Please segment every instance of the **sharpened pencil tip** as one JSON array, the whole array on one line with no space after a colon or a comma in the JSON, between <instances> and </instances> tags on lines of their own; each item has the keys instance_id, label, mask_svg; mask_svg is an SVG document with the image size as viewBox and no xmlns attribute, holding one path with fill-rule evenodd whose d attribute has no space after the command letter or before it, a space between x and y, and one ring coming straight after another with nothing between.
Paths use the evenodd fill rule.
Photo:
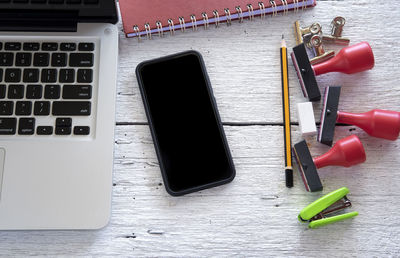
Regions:
<instances>
[{"instance_id":1,"label":"sharpened pencil tip","mask_svg":"<svg viewBox=\"0 0 400 258\"><path fill-rule=\"evenodd\" d=\"M284 38L284 37L283 33L282 36L281 47L285 47L286 49L286 42Z\"/></svg>"}]
</instances>

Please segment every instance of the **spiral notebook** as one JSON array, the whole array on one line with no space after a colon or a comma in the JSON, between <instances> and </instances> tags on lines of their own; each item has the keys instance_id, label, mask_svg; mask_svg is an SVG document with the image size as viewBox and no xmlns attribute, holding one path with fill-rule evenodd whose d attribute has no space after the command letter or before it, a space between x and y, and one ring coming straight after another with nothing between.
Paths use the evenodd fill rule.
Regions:
<instances>
[{"instance_id":1,"label":"spiral notebook","mask_svg":"<svg viewBox=\"0 0 400 258\"><path fill-rule=\"evenodd\" d=\"M127 37L144 37L151 38L154 33L162 36L166 33L174 34L177 30L184 31L190 29L196 30L198 26L203 26L207 28L212 24L218 27L220 23L228 23L229 26L233 20L239 20L239 22L246 20L252 20L256 16L276 15L279 13L287 14L289 10L299 11L316 5L316 0L266 0L262 1L248 0L119 0L120 7L125 33Z\"/></svg>"}]
</instances>

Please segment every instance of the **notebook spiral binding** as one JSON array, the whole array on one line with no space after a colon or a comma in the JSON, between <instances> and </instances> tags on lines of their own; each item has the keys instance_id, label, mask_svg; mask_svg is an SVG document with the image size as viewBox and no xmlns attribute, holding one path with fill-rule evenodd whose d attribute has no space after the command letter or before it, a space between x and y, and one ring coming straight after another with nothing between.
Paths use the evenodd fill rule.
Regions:
<instances>
[{"instance_id":1,"label":"notebook spiral binding","mask_svg":"<svg viewBox=\"0 0 400 258\"><path fill-rule=\"evenodd\" d=\"M294 0L292 4L293 4L294 8L293 9L295 13L298 13L300 5L302 10L308 8L306 4L307 0ZM254 20L255 14L255 10L252 4L246 5L246 9L247 16L250 21ZM244 13L240 5L235 7L237 18L236 18L241 24L244 20ZM259 1L258 4L261 19L265 18L267 13L266 8L263 1ZM204 12L202 14L202 21L201 25L203 25L205 29L208 29L210 25L208 13ZM224 14L227 19L222 22L226 22L229 27L232 23L232 16L229 8L224 8ZM218 11L214 9L213 14L213 21L216 27L219 27L221 22L220 16ZM272 9L271 16L277 16L278 12L278 6L274 0L269 0ZM183 16L178 17L180 30L185 33L187 25ZM163 26L161 21L156 21L156 28L159 36L163 38L164 34ZM191 22L191 26L193 31L197 30L198 25L198 21L195 15L190 15ZM175 31L175 25L171 17L168 21L168 26L170 35L174 35ZM281 0L283 8L282 11L283 15L287 15L289 11L289 6L287 0ZM150 24L146 23L144 26L146 35L148 39L152 39L152 33ZM141 39L141 35L140 30L138 25L134 25L133 30L137 37L139 42Z\"/></svg>"}]
</instances>

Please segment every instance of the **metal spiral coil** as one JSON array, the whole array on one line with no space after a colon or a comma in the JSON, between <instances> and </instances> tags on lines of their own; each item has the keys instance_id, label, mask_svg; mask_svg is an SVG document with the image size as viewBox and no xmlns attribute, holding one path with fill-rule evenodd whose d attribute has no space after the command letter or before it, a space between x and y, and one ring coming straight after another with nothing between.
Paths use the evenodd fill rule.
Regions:
<instances>
[{"instance_id":1,"label":"metal spiral coil","mask_svg":"<svg viewBox=\"0 0 400 258\"><path fill-rule=\"evenodd\" d=\"M235 8L237 12L239 21L239 23L242 23L243 21L243 14L242 10L240 6L236 6Z\"/></svg>"},{"instance_id":2,"label":"metal spiral coil","mask_svg":"<svg viewBox=\"0 0 400 258\"><path fill-rule=\"evenodd\" d=\"M272 9L272 16L277 16L277 6L274 0L270 0L270 2Z\"/></svg>"},{"instance_id":3,"label":"metal spiral coil","mask_svg":"<svg viewBox=\"0 0 400 258\"><path fill-rule=\"evenodd\" d=\"M230 26L232 22L232 19L231 14L229 8L225 8L224 10L226 18L227 18L227 25Z\"/></svg>"},{"instance_id":4,"label":"metal spiral coil","mask_svg":"<svg viewBox=\"0 0 400 258\"><path fill-rule=\"evenodd\" d=\"M179 21L182 33L183 32L185 32L186 27L184 17L180 16L182 17L179 17Z\"/></svg>"},{"instance_id":5,"label":"metal spiral coil","mask_svg":"<svg viewBox=\"0 0 400 258\"><path fill-rule=\"evenodd\" d=\"M239 24L243 22L245 16L247 16L250 20L254 20L255 15L255 11L252 4L246 4L247 14L243 12L241 6L235 6L236 13L233 17L239 21ZM292 9L297 13L301 4L302 11L307 8L307 4L306 0L293 0L293 5ZM267 11L267 7L264 3L265 1L258 2L259 14L262 20L266 17ZM271 10L271 16L277 16L278 12L278 5L276 4L276 0L269 0ZM155 25L156 25L157 32L160 37L164 37L164 31L167 30L163 26L160 20L158 20ZM224 13L226 18L226 22L229 27L232 23L232 15L229 8L224 8ZM221 22L220 16L218 10L213 10L213 19L216 27L220 27L219 26ZM283 15L287 15L289 11L289 5L288 0L281 0L282 11ZM204 12L200 15L202 15L203 24L205 29L208 29L210 24L208 13ZM193 31L197 30L198 22L195 14L191 14L190 17ZM170 35L174 35L175 31L175 25L173 19L169 18L168 21L168 26L170 33ZM185 32L187 25L183 16L178 17L180 27L181 32ZM146 23L144 27L147 39L152 39L152 32L150 24ZM138 25L134 25L133 30L139 41L141 40L141 31ZM302 1L302 4L299 2Z\"/></svg>"},{"instance_id":6,"label":"metal spiral coil","mask_svg":"<svg viewBox=\"0 0 400 258\"><path fill-rule=\"evenodd\" d=\"M220 17L219 19L219 14L217 10L214 10L213 12L215 20L215 23L216 27L219 27Z\"/></svg>"},{"instance_id":7,"label":"metal spiral coil","mask_svg":"<svg viewBox=\"0 0 400 258\"><path fill-rule=\"evenodd\" d=\"M191 18L192 26L193 31L197 30L197 20L195 15L193 14L189 17Z\"/></svg>"},{"instance_id":8,"label":"metal spiral coil","mask_svg":"<svg viewBox=\"0 0 400 258\"><path fill-rule=\"evenodd\" d=\"M151 40L152 38L151 31L149 23L146 23L145 25L145 29L147 37L147 38Z\"/></svg>"},{"instance_id":9,"label":"metal spiral coil","mask_svg":"<svg viewBox=\"0 0 400 258\"><path fill-rule=\"evenodd\" d=\"M160 37L163 37L162 24L160 21L157 21L156 23L158 34Z\"/></svg>"},{"instance_id":10,"label":"metal spiral coil","mask_svg":"<svg viewBox=\"0 0 400 258\"><path fill-rule=\"evenodd\" d=\"M209 21L207 13L203 12L202 15L204 23L204 28L207 29L208 29L209 25Z\"/></svg>"},{"instance_id":11,"label":"metal spiral coil","mask_svg":"<svg viewBox=\"0 0 400 258\"><path fill-rule=\"evenodd\" d=\"M174 23L172 19L168 19L168 23L171 36L172 35L175 33Z\"/></svg>"}]
</instances>

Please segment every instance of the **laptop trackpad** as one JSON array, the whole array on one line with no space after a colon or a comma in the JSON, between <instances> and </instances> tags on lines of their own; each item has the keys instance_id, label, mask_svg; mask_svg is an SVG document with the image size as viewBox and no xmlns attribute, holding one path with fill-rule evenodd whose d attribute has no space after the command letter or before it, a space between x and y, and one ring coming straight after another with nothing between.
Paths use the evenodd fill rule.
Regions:
<instances>
[{"instance_id":1,"label":"laptop trackpad","mask_svg":"<svg viewBox=\"0 0 400 258\"><path fill-rule=\"evenodd\" d=\"M5 150L4 148L0 148L0 202L1 200L2 185L3 179L4 164L5 156Z\"/></svg>"}]
</instances>

